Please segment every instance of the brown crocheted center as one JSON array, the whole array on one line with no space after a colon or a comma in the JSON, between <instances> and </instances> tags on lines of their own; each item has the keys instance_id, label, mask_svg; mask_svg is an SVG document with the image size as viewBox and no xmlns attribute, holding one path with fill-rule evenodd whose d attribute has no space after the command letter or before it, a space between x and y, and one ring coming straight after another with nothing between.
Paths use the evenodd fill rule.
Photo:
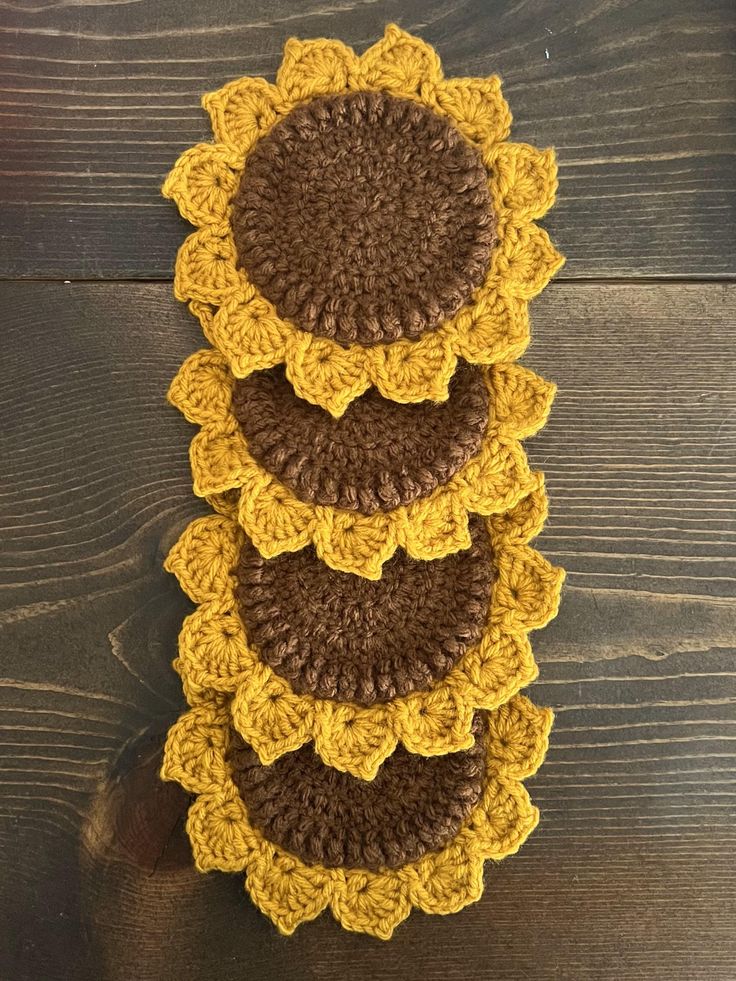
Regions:
<instances>
[{"instance_id":1,"label":"brown crocheted center","mask_svg":"<svg viewBox=\"0 0 736 981\"><path fill-rule=\"evenodd\" d=\"M486 171L478 153L449 121L418 104L382 93L358 93L317 99L294 110L261 139L248 158L239 189L232 202L231 219L239 263L283 318L291 319L300 329L346 344L372 345L402 338L416 338L453 316L485 279L496 234Z\"/></svg>"},{"instance_id":2,"label":"brown crocheted center","mask_svg":"<svg viewBox=\"0 0 736 981\"><path fill-rule=\"evenodd\" d=\"M231 406L254 458L303 501L319 505L328 505L369 515L379 510L389 511L430 494L438 486L446 484L480 448L488 420L489 398L482 369L461 362L452 380L449 401L442 403L424 402L406 405L384 399L375 388L352 402L342 417L336 420L320 408L296 397L282 367L257 372L235 382Z\"/></svg>"},{"instance_id":3,"label":"brown crocheted center","mask_svg":"<svg viewBox=\"0 0 736 981\"><path fill-rule=\"evenodd\" d=\"M440 848L454 838L482 796L485 779L486 722L479 714L474 721L475 745L466 751L428 758L409 753L400 746L383 764L373 781L364 781L324 765L310 744L282 757L268 767L261 764L255 752L232 730L228 760L234 782L247 809L249 820L268 840L308 863L331 867L368 869L397 868Z\"/></svg>"},{"instance_id":4,"label":"brown crocheted center","mask_svg":"<svg viewBox=\"0 0 736 981\"><path fill-rule=\"evenodd\" d=\"M296 693L368 705L429 688L445 676L469 648L480 640L488 617L493 576L492 548L483 518L472 516L470 524L472 544L468 550L434 561L416 561L399 550L384 567L382 578L377 581L329 569L310 547L265 561L246 539L236 571L236 598L249 641L264 662L288 682Z\"/></svg>"}]
</instances>

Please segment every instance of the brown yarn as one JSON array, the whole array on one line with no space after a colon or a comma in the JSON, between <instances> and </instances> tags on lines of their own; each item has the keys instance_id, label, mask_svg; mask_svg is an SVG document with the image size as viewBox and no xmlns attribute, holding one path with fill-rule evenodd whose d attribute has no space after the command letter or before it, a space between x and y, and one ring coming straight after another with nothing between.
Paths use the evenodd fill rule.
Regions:
<instances>
[{"instance_id":1,"label":"brown yarn","mask_svg":"<svg viewBox=\"0 0 736 981\"><path fill-rule=\"evenodd\" d=\"M461 362L451 382L448 402L403 404L383 399L376 389L353 401L339 420L295 395L282 366L258 372L235 382L231 406L254 458L301 499L312 504L328 505L369 515L379 510L388 511L429 495L436 487L446 484L480 448L488 419L488 392L481 369Z\"/></svg>"},{"instance_id":2,"label":"brown yarn","mask_svg":"<svg viewBox=\"0 0 736 981\"><path fill-rule=\"evenodd\" d=\"M299 328L344 344L373 345L405 337L415 339L453 316L485 278L496 233L487 176L478 152L449 121L417 103L380 92L361 92L317 99L294 110L261 139L247 159L242 181L232 203L231 219L238 260L254 284L273 302L279 315L294 322Z\"/></svg>"},{"instance_id":3,"label":"brown yarn","mask_svg":"<svg viewBox=\"0 0 736 981\"><path fill-rule=\"evenodd\" d=\"M234 782L248 810L249 820L269 841L309 863L330 867L374 869L399 867L445 845L456 835L483 793L485 768L486 719L479 713L473 723L475 743L470 750L429 758L409 753L400 746L382 765L374 781L364 781L324 765L310 745L288 754L267 767L261 764L256 753L232 730L228 758Z\"/></svg>"},{"instance_id":4,"label":"brown yarn","mask_svg":"<svg viewBox=\"0 0 736 981\"><path fill-rule=\"evenodd\" d=\"M265 561L247 540L235 572L237 580L236 597L248 638L263 660L298 693L368 705L431 687L451 670L467 649L479 641L487 619L493 575L492 550L484 520L474 515L470 522L472 545L468 550L433 561L415 561L400 550L384 567L382 579L375 581L333 570L319 560L311 547Z\"/></svg>"}]
</instances>

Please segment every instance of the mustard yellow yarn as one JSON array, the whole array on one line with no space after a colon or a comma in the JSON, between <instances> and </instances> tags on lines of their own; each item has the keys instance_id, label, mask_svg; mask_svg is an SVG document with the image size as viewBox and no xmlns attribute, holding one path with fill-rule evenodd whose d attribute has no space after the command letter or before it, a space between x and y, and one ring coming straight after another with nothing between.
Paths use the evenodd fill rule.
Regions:
<instances>
[{"instance_id":1,"label":"mustard yellow yarn","mask_svg":"<svg viewBox=\"0 0 736 981\"><path fill-rule=\"evenodd\" d=\"M183 365L169 389L169 399L192 422L202 427L191 443L190 456L196 494L210 498L232 490L239 490L237 519L261 554L269 558L313 544L319 557L331 568L379 580L383 564L400 546L413 558L426 560L440 558L470 546L468 513L491 515L512 507L536 486L519 441L539 430L547 419L556 387L516 364L504 364L485 369L491 409L481 450L444 485L437 488L427 497L391 511L365 515L303 502L251 457L245 439L230 406L233 378L222 356L210 349L196 352Z\"/></svg>"},{"instance_id":2,"label":"mustard yellow yarn","mask_svg":"<svg viewBox=\"0 0 736 981\"><path fill-rule=\"evenodd\" d=\"M444 78L438 57L428 44L390 24L383 38L360 57L341 42L331 40L287 41L275 85L260 78L241 78L204 97L203 104L210 116L216 143L195 145L180 157L164 184L163 193L176 202L182 215L198 228L182 245L176 262L175 293L199 318L209 342L223 354L236 378L283 362L296 394L339 417L353 400L374 384L384 397L400 402L445 401L458 357L479 365L513 361L529 343L528 301L540 291L564 261L535 221L552 206L557 185L554 152L508 142L511 118L497 78ZM486 170L499 235L486 280L462 309L438 329L413 341L401 340L368 348L347 346L302 331L280 316L238 266L230 223L230 201L237 188L249 153L263 136L296 107L320 96L359 91L382 91L417 102L448 118L479 151Z\"/></svg>"},{"instance_id":3,"label":"mustard yellow yarn","mask_svg":"<svg viewBox=\"0 0 736 981\"><path fill-rule=\"evenodd\" d=\"M508 141L511 117L496 77L444 79L439 57L427 43L389 24L383 38L360 57L338 40L287 41L275 82L243 77L204 97L215 141L190 148L178 159L162 190L197 229L183 243L176 261L175 293L199 320L210 346L187 359L170 387L169 399L198 429L190 448L195 493L207 499L217 512L189 524L164 564L198 608L183 623L176 662L190 708L169 731L161 774L194 796L186 825L198 870L242 871L252 900L285 935L328 908L344 928L386 939L414 907L429 913L453 913L481 897L484 861L516 852L539 818L521 781L536 771L546 751L552 715L517 693L538 675L528 635L556 615L564 575L529 545L547 517L542 474L531 473L520 441L545 424L555 387L515 363L529 342L528 304L564 262L536 222L553 204L557 183L554 152ZM240 265L230 219L249 156L277 123L316 98L355 92L383 92L421 105L449 121L477 151L476 185L483 192L483 218L495 220L496 245L462 296L480 283L459 312L413 339L349 347L302 329L279 313ZM311 546L330 568L376 580L398 547L419 560L436 560L470 547L469 514L485 516L495 574L482 637L431 688L367 706L297 693L251 647L239 610L235 570L247 535L265 559ZM231 406L235 379L282 364L296 395L337 416L372 386L393 402L444 401L459 359L482 366L491 409L480 449L447 482L403 507L369 514L304 502L253 458ZM239 732L265 766L310 743L325 765L370 781L398 746L425 757L470 750L477 710L487 713L488 729L482 797L449 843L395 869L371 870L310 864L269 839L252 822L229 768L229 740Z\"/></svg>"},{"instance_id":4,"label":"mustard yellow yarn","mask_svg":"<svg viewBox=\"0 0 736 981\"><path fill-rule=\"evenodd\" d=\"M245 871L247 889L253 901L283 934L291 934L299 924L314 919L327 907L344 928L388 940L396 926L416 907L428 913L448 914L478 900L483 890L483 864L486 859L500 859L516 851L537 824L538 812L520 781L536 771L546 752L552 712L538 708L519 695L490 715L484 793L465 824L449 844L397 869L376 872L309 865L268 840L249 822L247 810L230 775L226 759L229 734L229 708L225 697L212 695L183 715L170 731L165 748L162 778L177 781L197 798L188 811L187 830L198 870Z\"/></svg>"},{"instance_id":5,"label":"mustard yellow yarn","mask_svg":"<svg viewBox=\"0 0 736 981\"><path fill-rule=\"evenodd\" d=\"M511 511L488 520L496 575L482 642L471 649L443 680L428 691L421 691L368 707L295 693L286 681L260 659L257 651L250 646L237 608L235 569L245 535L235 522L223 516L200 517L189 525L168 556L165 567L176 575L186 594L200 606L185 622L179 638L179 656L173 664L182 677L186 699L194 706L211 697L212 691L232 696L231 710L233 723L266 765L311 740L325 764L367 780L373 779L379 767L401 741L410 752L428 756L468 749L473 743L471 728L474 709L494 709L536 678L537 672L527 634L541 627L556 615L564 575L527 544L543 525L547 511L541 475L536 474L534 491Z\"/></svg>"}]
</instances>

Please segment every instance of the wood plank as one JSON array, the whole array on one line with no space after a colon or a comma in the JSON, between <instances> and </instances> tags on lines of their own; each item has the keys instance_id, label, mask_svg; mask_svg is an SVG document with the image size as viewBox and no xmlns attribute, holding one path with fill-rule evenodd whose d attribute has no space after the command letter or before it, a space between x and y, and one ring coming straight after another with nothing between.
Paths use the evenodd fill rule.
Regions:
<instances>
[{"instance_id":1,"label":"wood plank","mask_svg":"<svg viewBox=\"0 0 736 981\"><path fill-rule=\"evenodd\" d=\"M6 321L0 383L4 419L0 447L4 476L0 499L0 634L5 677L0 682L0 840L4 866L0 896L0 976L26 981L204 978L411 979L729 980L736 975L734 837L734 510L733 370L727 365L736 326L736 286L554 284L534 305L535 341L526 362L561 385L550 425L529 444L532 461L547 472L553 513L538 547L570 570L562 612L554 625L534 637L542 675L531 694L558 712L550 755L529 789L544 811L541 826L520 855L488 870L486 895L476 906L449 919L414 915L389 945L347 934L324 916L286 941L249 905L237 876L195 874L182 828L185 796L155 778L162 734L181 706L179 682L169 665L187 603L160 562L186 521L203 510L191 495L186 449L192 429L162 400L168 381L185 355L202 343L196 324L171 297L170 284L13 284L0 287Z\"/></svg>"},{"instance_id":2,"label":"wood plank","mask_svg":"<svg viewBox=\"0 0 736 981\"><path fill-rule=\"evenodd\" d=\"M449 6L439 0L348 2L336 5L288 0L255 0L248 4L141 0L133 4L84 2L5 6L0 27L0 180L0 220L4 228L0 276L42 278L167 278L187 227L157 190L181 150L210 136L199 96L240 74L274 75L287 36L339 36L362 50L394 18L438 47L449 75L501 73L516 118L515 139L558 147L561 166L560 200L548 226L568 261L565 277L734 277L736 265L733 152L736 148L736 21L732 2L583 0L573 6L548 0L499 5L475 0Z\"/></svg>"}]
</instances>

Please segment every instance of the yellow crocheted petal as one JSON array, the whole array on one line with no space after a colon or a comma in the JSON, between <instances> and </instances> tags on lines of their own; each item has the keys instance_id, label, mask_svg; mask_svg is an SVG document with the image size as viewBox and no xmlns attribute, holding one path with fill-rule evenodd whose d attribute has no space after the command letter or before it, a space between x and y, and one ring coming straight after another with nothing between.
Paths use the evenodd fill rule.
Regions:
<instances>
[{"instance_id":1,"label":"yellow crocheted petal","mask_svg":"<svg viewBox=\"0 0 736 981\"><path fill-rule=\"evenodd\" d=\"M469 749L474 743L474 737L471 731L473 707L463 693L456 691L451 684L443 684L428 692L414 693L396 704L395 723L404 745L409 752L425 756L437 755Z\"/></svg>"},{"instance_id":2,"label":"yellow crocheted petal","mask_svg":"<svg viewBox=\"0 0 736 981\"><path fill-rule=\"evenodd\" d=\"M522 355L530 340L530 328L527 302L507 293L494 275L489 274L486 282L477 293L475 303L461 312L456 319L456 332L452 343L457 354L465 360L475 364L489 364L513 360Z\"/></svg>"},{"instance_id":3,"label":"yellow crocheted petal","mask_svg":"<svg viewBox=\"0 0 736 981\"><path fill-rule=\"evenodd\" d=\"M546 231L533 223L515 224L507 221L503 230L500 244L493 253L491 267L491 274L504 283L504 288L511 294L521 299L530 300L542 290L564 263L564 259L552 244Z\"/></svg>"},{"instance_id":4,"label":"yellow crocheted petal","mask_svg":"<svg viewBox=\"0 0 736 981\"><path fill-rule=\"evenodd\" d=\"M381 576L383 563L393 555L399 543L397 537L397 526L403 513L401 509L390 513L377 512L369 516L319 506L313 509L315 518L313 541L318 557L333 569L358 575L371 580L379 580Z\"/></svg>"},{"instance_id":5,"label":"yellow crocheted petal","mask_svg":"<svg viewBox=\"0 0 736 981\"><path fill-rule=\"evenodd\" d=\"M296 103L302 102L321 96L341 93L347 91L349 78L357 65L357 58L353 50L340 41L323 39L305 40L290 38L285 44L282 62L277 72L276 83L283 99Z\"/></svg>"},{"instance_id":6,"label":"yellow crocheted petal","mask_svg":"<svg viewBox=\"0 0 736 981\"><path fill-rule=\"evenodd\" d=\"M247 450L247 445L235 421L228 418L202 427L192 440L189 453L193 479L193 489L195 494L202 497L223 492L244 485L255 466Z\"/></svg>"},{"instance_id":7,"label":"yellow crocheted petal","mask_svg":"<svg viewBox=\"0 0 736 981\"><path fill-rule=\"evenodd\" d=\"M205 499L210 506L219 514L232 520L237 522L237 517L240 493L240 488L228 490L218 494L206 495Z\"/></svg>"},{"instance_id":8,"label":"yellow crocheted petal","mask_svg":"<svg viewBox=\"0 0 736 981\"><path fill-rule=\"evenodd\" d=\"M227 707L211 700L194 707L180 717L169 730L165 744L161 772L162 780L179 782L184 789L193 794L203 794L216 791L229 779L224 761L227 735Z\"/></svg>"},{"instance_id":9,"label":"yellow crocheted petal","mask_svg":"<svg viewBox=\"0 0 736 981\"><path fill-rule=\"evenodd\" d=\"M268 474L254 466L245 474L242 484L237 519L263 557L272 558L284 552L297 551L307 546L312 539L316 523L315 509L299 501L284 487Z\"/></svg>"},{"instance_id":10,"label":"yellow crocheted petal","mask_svg":"<svg viewBox=\"0 0 736 981\"><path fill-rule=\"evenodd\" d=\"M236 264L234 244L229 230L226 225L214 225L200 228L188 236L178 251L175 268L174 293L177 299L215 305L222 303L241 282Z\"/></svg>"},{"instance_id":11,"label":"yellow crocheted petal","mask_svg":"<svg viewBox=\"0 0 736 981\"><path fill-rule=\"evenodd\" d=\"M388 24L382 39L369 48L360 58L351 79L352 87L360 89L380 89L399 97L418 98L428 89L438 84L443 78L440 59L432 47L421 39L404 31L395 24Z\"/></svg>"},{"instance_id":12,"label":"yellow crocheted petal","mask_svg":"<svg viewBox=\"0 0 736 981\"><path fill-rule=\"evenodd\" d=\"M229 794L220 788L214 792L202 794L190 807L186 827L191 844L196 868L202 872L217 870L227 872L239 872L245 868L253 854L254 842L247 819L247 811L234 789Z\"/></svg>"},{"instance_id":13,"label":"yellow crocheted petal","mask_svg":"<svg viewBox=\"0 0 736 981\"><path fill-rule=\"evenodd\" d=\"M316 918L328 905L330 894L332 877L329 872L314 866L307 866L298 859L275 848L269 856L259 856L249 863L246 880L246 888L257 907L270 918L281 934L290 935L302 923Z\"/></svg>"},{"instance_id":14,"label":"yellow crocheted petal","mask_svg":"<svg viewBox=\"0 0 736 981\"><path fill-rule=\"evenodd\" d=\"M548 515L548 503L545 489L543 472L532 472L530 481L528 494L507 511L487 517L487 527L496 548L518 544L526 544L540 533Z\"/></svg>"},{"instance_id":15,"label":"yellow crocheted petal","mask_svg":"<svg viewBox=\"0 0 736 981\"><path fill-rule=\"evenodd\" d=\"M343 882L334 888L330 903L333 914L340 924L347 930L364 933L386 940L390 939L395 927L407 917L411 910L408 883L415 875L410 869L375 873L353 870L346 871Z\"/></svg>"},{"instance_id":16,"label":"yellow crocheted petal","mask_svg":"<svg viewBox=\"0 0 736 981\"><path fill-rule=\"evenodd\" d=\"M414 502L405 510L407 518L403 530L403 547L412 558L426 560L441 558L470 547L471 541L468 525L468 512L455 485L449 484L433 492L430 497Z\"/></svg>"},{"instance_id":17,"label":"yellow crocheted petal","mask_svg":"<svg viewBox=\"0 0 736 981\"><path fill-rule=\"evenodd\" d=\"M168 401L181 411L188 421L200 425L219 422L229 413L232 394L232 380L225 361L217 351L210 349L202 349L189 356L180 368L170 386L168 393Z\"/></svg>"},{"instance_id":18,"label":"yellow crocheted petal","mask_svg":"<svg viewBox=\"0 0 736 981\"><path fill-rule=\"evenodd\" d=\"M319 338L293 329L285 344L286 375L299 397L319 406L335 417L340 417L354 399L360 396L370 387L371 379L366 365L367 357L365 350L355 345L345 349L328 339Z\"/></svg>"},{"instance_id":19,"label":"yellow crocheted petal","mask_svg":"<svg viewBox=\"0 0 736 981\"><path fill-rule=\"evenodd\" d=\"M491 173L490 186L494 207L496 214L511 213L516 220L523 219L529 220L542 217L553 205L558 185L556 157L552 148L542 151L529 145L503 142L488 147L483 154L484 162Z\"/></svg>"},{"instance_id":20,"label":"yellow crocheted petal","mask_svg":"<svg viewBox=\"0 0 736 981\"><path fill-rule=\"evenodd\" d=\"M372 348L369 354L369 369L372 382L386 399L403 403L412 403L428 400L442 402L448 399L448 386L456 367L457 359L452 350L454 328L449 324L444 328L430 333L415 341L402 340L383 347Z\"/></svg>"},{"instance_id":21,"label":"yellow crocheted petal","mask_svg":"<svg viewBox=\"0 0 736 981\"><path fill-rule=\"evenodd\" d=\"M269 765L286 753L296 750L311 738L313 727L313 713L312 700L294 694L287 683L264 664L254 663L248 673L247 683L240 685L231 703L232 722L235 727L257 753L262 763Z\"/></svg>"},{"instance_id":22,"label":"yellow crocheted petal","mask_svg":"<svg viewBox=\"0 0 736 981\"><path fill-rule=\"evenodd\" d=\"M211 599L219 600L225 593L229 584L231 571L236 564L243 540L243 534L235 523L220 515L207 515L191 522L171 549L164 564L164 568L176 576L182 589L196 604Z\"/></svg>"},{"instance_id":23,"label":"yellow crocheted petal","mask_svg":"<svg viewBox=\"0 0 736 981\"><path fill-rule=\"evenodd\" d=\"M234 693L245 679L245 673L255 662L256 656L249 650L241 620L229 600L219 599L203 603L185 619L179 638L179 654L174 666L182 678L186 697L190 704L212 690L224 693Z\"/></svg>"},{"instance_id":24,"label":"yellow crocheted petal","mask_svg":"<svg viewBox=\"0 0 736 981\"><path fill-rule=\"evenodd\" d=\"M512 629L517 628L528 630L537 629L543 626L556 616L558 610L562 583L564 579L564 570L553 566L534 549L526 545L522 545L502 551L497 558L497 577L494 583L492 598L492 615L494 623L502 624Z\"/></svg>"},{"instance_id":25,"label":"yellow crocheted petal","mask_svg":"<svg viewBox=\"0 0 736 981\"><path fill-rule=\"evenodd\" d=\"M267 369L283 362L286 356L286 343L293 330L278 317L272 305L253 291L247 284L241 284L238 290L233 292L217 312L212 322L212 342L226 358L234 375L240 378L246 377L255 371Z\"/></svg>"},{"instance_id":26,"label":"yellow crocheted petal","mask_svg":"<svg viewBox=\"0 0 736 981\"><path fill-rule=\"evenodd\" d=\"M493 766L509 778L521 780L531 776L540 766L548 748L549 735L553 720L552 710L537 707L527 698L518 695L489 715L489 757Z\"/></svg>"},{"instance_id":27,"label":"yellow crocheted petal","mask_svg":"<svg viewBox=\"0 0 736 981\"><path fill-rule=\"evenodd\" d=\"M486 438L479 453L445 486L458 488L457 496L467 510L487 516L512 507L530 490L533 480L524 451L516 440L500 437L495 439Z\"/></svg>"},{"instance_id":28,"label":"yellow crocheted petal","mask_svg":"<svg viewBox=\"0 0 736 981\"><path fill-rule=\"evenodd\" d=\"M204 95L202 99L203 108L209 113L216 141L234 146L242 153L247 153L260 138L266 134L278 119L277 107L281 98L278 88L261 78L244 77L230 82L218 90Z\"/></svg>"},{"instance_id":29,"label":"yellow crocheted petal","mask_svg":"<svg viewBox=\"0 0 736 981\"><path fill-rule=\"evenodd\" d=\"M381 707L363 708L349 704L325 701L319 703L318 725L314 734L315 749L324 762L332 768L350 773L361 780L373 780L382 762L395 750L398 739L387 723L387 711Z\"/></svg>"},{"instance_id":30,"label":"yellow crocheted petal","mask_svg":"<svg viewBox=\"0 0 736 981\"><path fill-rule=\"evenodd\" d=\"M485 78L449 78L438 83L435 90L433 108L451 118L454 123L466 137L473 141L492 148L497 142L506 140L510 132L512 119L508 105L502 95L500 79L495 75Z\"/></svg>"},{"instance_id":31,"label":"yellow crocheted petal","mask_svg":"<svg viewBox=\"0 0 736 981\"><path fill-rule=\"evenodd\" d=\"M508 434L520 439L525 439L541 429L548 417L557 387L526 368L514 363L494 365L491 370L494 420L502 433Z\"/></svg>"},{"instance_id":32,"label":"yellow crocheted petal","mask_svg":"<svg viewBox=\"0 0 736 981\"><path fill-rule=\"evenodd\" d=\"M474 811L469 822L458 835L458 840L465 843L469 855L485 859L499 860L516 852L536 826L539 819L538 809L533 805L523 785L507 776L491 776L487 779L482 802Z\"/></svg>"},{"instance_id":33,"label":"yellow crocheted petal","mask_svg":"<svg viewBox=\"0 0 736 981\"><path fill-rule=\"evenodd\" d=\"M469 856L464 843L455 841L440 851L424 857L417 865L417 878L411 887L410 896L413 904L427 913L444 915L457 912L481 898L483 890L483 860Z\"/></svg>"},{"instance_id":34,"label":"yellow crocheted petal","mask_svg":"<svg viewBox=\"0 0 736 981\"><path fill-rule=\"evenodd\" d=\"M175 202L182 216L196 226L221 224L227 219L229 203L239 184L243 164L242 155L231 147L221 144L198 144L182 153L162 187L162 194Z\"/></svg>"},{"instance_id":35,"label":"yellow crocheted petal","mask_svg":"<svg viewBox=\"0 0 736 981\"><path fill-rule=\"evenodd\" d=\"M480 644L465 656L460 669L465 679L466 695L476 707L491 710L495 709L537 678L538 668L534 659L528 637L521 631L510 633L494 625L487 630Z\"/></svg>"}]
</instances>

